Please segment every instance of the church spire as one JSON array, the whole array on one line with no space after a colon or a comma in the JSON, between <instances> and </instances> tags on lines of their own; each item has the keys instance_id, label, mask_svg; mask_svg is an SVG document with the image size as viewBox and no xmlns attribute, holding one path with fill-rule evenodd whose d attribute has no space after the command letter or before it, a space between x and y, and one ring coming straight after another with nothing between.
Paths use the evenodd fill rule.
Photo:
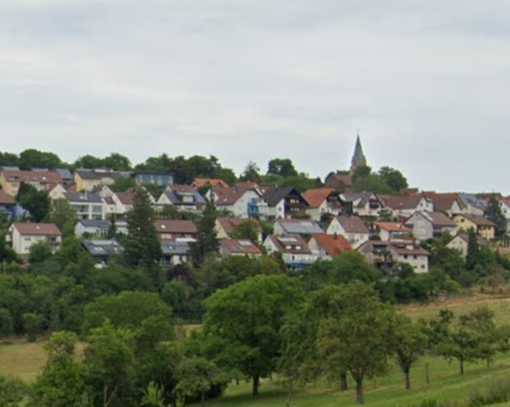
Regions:
<instances>
[{"instance_id":1,"label":"church spire","mask_svg":"<svg viewBox=\"0 0 510 407\"><path fill-rule=\"evenodd\" d=\"M363 166L367 166L367 161L365 156L363 150L360 137L358 131L356 142L355 149L351 164L351 171L353 174L356 170L356 169Z\"/></svg>"}]
</instances>

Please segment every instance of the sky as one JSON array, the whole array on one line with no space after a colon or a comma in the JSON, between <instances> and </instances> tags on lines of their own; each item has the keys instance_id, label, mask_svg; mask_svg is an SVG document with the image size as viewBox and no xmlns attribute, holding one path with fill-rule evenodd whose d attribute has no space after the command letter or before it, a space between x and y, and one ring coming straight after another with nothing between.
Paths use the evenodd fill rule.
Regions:
<instances>
[{"instance_id":1,"label":"sky","mask_svg":"<svg viewBox=\"0 0 510 407\"><path fill-rule=\"evenodd\" d=\"M385 165L401 169L411 184L425 190L510 193L508 164L510 135L510 0L385 0L17 0L0 2L0 151L18 152L31 147L54 152L70 162L85 154L103 156L115 151L127 155L135 163L164 152L171 156L200 154L217 156L224 165L241 172L250 160L265 170L271 157L290 157L299 169L313 176L323 177L333 170L348 168L358 130L370 165L376 169Z\"/></svg>"}]
</instances>

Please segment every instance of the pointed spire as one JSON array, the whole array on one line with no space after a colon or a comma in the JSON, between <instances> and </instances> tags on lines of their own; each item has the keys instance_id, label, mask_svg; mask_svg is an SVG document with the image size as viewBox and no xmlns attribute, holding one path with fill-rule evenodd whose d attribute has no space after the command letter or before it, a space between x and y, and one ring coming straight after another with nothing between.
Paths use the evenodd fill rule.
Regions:
<instances>
[{"instance_id":1,"label":"pointed spire","mask_svg":"<svg viewBox=\"0 0 510 407\"><path fill-rule=\"evenodd\" d=\"M358 130L357 136L354 154L352 159L351 166L351 172L354 173L356 169L363 166L367 166L367 161L365 156L363 150L359 133L359 131Z\"/></svg>"}]
</instances>

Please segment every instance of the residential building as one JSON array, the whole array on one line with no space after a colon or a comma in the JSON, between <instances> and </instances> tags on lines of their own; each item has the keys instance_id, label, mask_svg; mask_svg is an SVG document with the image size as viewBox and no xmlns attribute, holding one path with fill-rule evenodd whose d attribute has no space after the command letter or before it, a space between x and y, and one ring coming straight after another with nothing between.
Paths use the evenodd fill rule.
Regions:
<instances>
[{"instance_id":1,"label":"residential building","mask_svg":"<svg viewBox=\"0 0 510 407\"><path fill-rule=\"evenodd\" d=\"M188 242L184 241L180 241L164 240L161 245L162 251L161 266L166 269L171 268L175 266L189 262L190 258L190 247Z\"/></svg>"},{"instance_id":2,"label":"residential building","mask_svg":"<svg viewBox=\"0 0 510 407\"><path fill-rule=\"evenodd\" d=\"M237 186L225 188L217 186L210 189L208 193L209 200L215 203L216 209L227 211L231 213L236 217L244 219L258 217L259 213L257 204L261 197L261 196L257 189L246 185L235 185Z\"/></svg>"},{"instance_id":3,"label":"residential building","mask_svg":"<svg viewBox=\"0 0 510 407\"><path fill-rule=\"evenodd\" d=\"M435 238L447 233L453 236L457 233L458 228L456 223L442 212L415 212L415 214L408 219L405 223L406 226L412 229L413 236L419 241L423 241Z\"/></svg>"},{"instance_id":4,"label":"residential building","mask_svg":"<svg viewBox=\"0 0 510 407\"><path fill-rule=\"evenodd\" d=\"M359 250L367 259L368 262L380 268L392 268L400 264L406 264L412 267L415 273L427 273L429 270L429 253L414 242L410 241L379 241L371 240L362 245Z\"/></svg>"},{"instance_id":5,"label":"residential building","mask_svg":"<svg viewBox=\"0 0 510 407\"><path fill-rule=\"evenodd\" d=\"M95 259L97 263L97 267L103 267L107 265L112 258L120 256L123 252L122 246L115 240L84 240L82 244L86 251Z\"/></svg>"},{"instance_id":6,"label":"residential building","mask_svg":"<svg viewBox=\"0 0 510 407\"><path fill-rule=\"evenodd\" d=\"M248 220L244 219L220 217L216 219L215 225L215 229L218 239L234 239L233 233L236 229L244 223L248 221L255 225L257 229L257 241L262 243L262 229L260 225L257 221L252 219Z\"/></svg>"},{"instance_id":7,"label":"residential building","mask_svg":"<svg viewBox=\"0 0 510 407\"><path fill-rule=\"evenodd\" d=\"M473 228L477 234L484 239L489 240L494 240L495 236L495 224L481 215L471 215L465 214L463 215L456 215L453 220L454 220L458 227L459 231L466 232Z\"/></svg>"},{"instance_id":8,"label":"residential building","mask_svg":"<svg viewBox=\"0 0 510 407\"><path fill-rule=\"evenodd\" d=\"M344 207L346 214L352 215L353 214L358 216L375 218L379 216L384 207L384 203L380 200L376 194L368 192L355 193L347 192L340 195L340 199Z\"/></svg>"},{"instance_id":9,"label":"residential building","mask_svg":"<svg viewBox=\"0 0 510 407\"><path fill-rule=\"evenodd\" d=\"M304 214L308 208L308 204L301 194L293 187L283 187L279 188L268 189L261 198L268 204L267 213L267 217L278 219L289 218L289 217L306 215Z\"/></svg>"},{"instance_id":10,"label":"residential building","mask_svg":"<svg viewBox=\"0 0 510 407\"><path fill-rule=\"evenodd\" d=\"M299 236L294 236L290 235L286 236L269 235L264 242L264 247L268 254L273 254L278 253L289 269L296 270L302 270L306 267L312 264L317 260L317 256L312 253L304 239Z\"/></svg>"},{"instance_id":11,"label":"residential building","mask_svg":"<svg viewBox=\"0 0 510 407\"><path fill-rule=\"evenodd\" d=\"M17 205L15 198L9 195L2 190L0 190L0 214L5 215L9 220L18 218L19 209L20 209Z\"/></svg>"},{"instance_id":12,"label":"residential building","mask_svg":"<svg viewBox=\"0 0 510 407\"><path fill-rule=\"evenodd\" d=\"M427 192L423 192L421 195L430 201L431 201L434 207L434 211L443 213L451 217L458 214L467 213L468 209L466 205L458 193L445 193Z\"/></svg>"},{"instance_id":13,"label":"residential building","mask_svg":"<svg viewBox=\"0 0 510 407\"><path fill-rule=\"evenodd\" d=\"M354 216L338 216L331 221L326 231L327 235L339 235L344 237L349 242L353 249L356 249L369 240L370 235L369 230L360 217Z\"/></svg>"},{"instance_id":14,"label":"residential building","mask_svg":"<svg viewBox=\"0 0 510 407\"><path fill-rule=\"evenodd\" d=\"M7 194L13 197L17 196L21 184L28 184L33 186L40 191L49 191L57 185L62 183L62 179L58 173L54 171L32 171L10 170L4 170L0 172L0 185L2 190Z\"/></svg>"},{"instance_id":15,"label":"residential building","mask_svg":"<svg viewBox=\"0 0 510 407\"><path fill-rule=\"evenodd\" d=\"M262 256L261 250L254 243L249 240L243 239L239 240L233 239L222 239L220 243L219 251L222 256L243 256L253 258Z\"/></svg>"},{"instance_id":16,"label":"residential building","mask_svg":"<svg viewBox=\"0 0 510 407\"><path fill-rule=\"evenodd\" d=\"M459 196L466 208L464 213L471 215L483 216L487 207L487 200L479 197L473 194L463 193L459 193Z\"/></svg>"},{"instance_id":17,"label":"residential building","mask_svg":"<svg viewBox=\"0 0 510 407\"><path fill-rule=\"evenodd\" d=\"M468 233L464 232L460 232L456 235L455 235L447 245L447 248L458 251L462 255L463 259L467 257L469 245L469 237ZM486 247L490 244L487 240L483 239L477 236L478 245Z\"/></svg>"},{"instance_id":18,"label":"residential building","mask_svg":"<svg viewBox=\"0 0 510 407\"><path fill-rule=\"evenodd\" d=\"M344 193L352 190L352 175L343 173L335 173L331 172L333 173L328 174L325 180L325 186L331 188L340 193Z\"/></svg>"},{"instance_id":19,"label":"residential building","mask_svg":"<svg viewBox=\"0 0 510 407\"><path fill-rule=\"evenodd\" d=\"M352 247L350 244L343 236L337 235L319 234L312 236L308 243L308 247L313 254L317 256L318 259L323 260L331 260L336 257L348 251L352 251Z\"/></svg>"},{"instance_id":20,"label":"residential building","mask_svg":"<svg viewBox=\"0 0 510 407\"><path fill-rule=\"evenodd\" d=\"M206 201L194 186L182 185L173 185L165 190L158 200L157 205L161 208L165 206L174 206L179 211L197 213L203 211L206 205Z\"/></svg>"},{"instance_id":21,"label":"residential building","mask_svg":"<svg viewBox=\"0 0 510 407\"><path fill-rule=\"evenodd\" d=\"M379 195L379 197L383 203L385 208L389 210L394 216L402 219L406 219L412 216L416 211L427 212L434 212L434 206L432 201L421 195L402 195L396 196L384 195L386 196Z\"/></svg>"},{"instance_id":22,"label":"residential building","mask_svg":"<svg viewBox=\"0 0 510 407\"><path fill-rule=\"evenodd\" d=\"M377 234L381 241L400 240L409 240L412 236L412 229L409 228L400 223L396 222L376 222L374 226Z\"/></svg>"},{"instance_id":23,"label":"residential building","mask_svg":"<svg viewBox=\"0 0 510 407\"><path fill-rule=\"evenodd\" d=\"M106 216L106 205L103 199L99 194L91 192L67 192L63 195L75 212L77 219L100 220L104 220Z\"/></svg>"},{"instance_id":24,"label":"residential building","mask_svg":"<svg viewBox=\"0 0 510 407\"><path fill-rule=\"evenodd\" d=\"M278 219L274 224L274 228L273 233L278 236L291 235L299 235L307 241L312 235L323 234L324 232L320 226L315 222L310 220L292 219Z\"/></svg>"},{"instance_id":25,"label":"residential building","mask_svg":"<svg viewBox=\"0 0 510 407\"><path fill-rule=\"evenodd\" d=\"M105 185L109 186L115 183L116 179L130 176L130 172L121 172L105 169L80 169L75 172L74 178L76 186L76 190L80 192L85 191L93 191L98 189Z\"/></svg>"},{"instance_id":26,"label":"residential building","mask_svg":"<svg viewBox=\"0 0 510 407\"><path fill-rule=\"evenodd\" d=\"M32 246L40 242L47 242L54 252L57 251L61 244L62 239L62 235L59 229L55 224L41 223L15 223L10 226L8 233L7 241L11 242L13 250L20 255L28 255Z\"/></svg>"},{"instance_id":27,"label":"residential building","mask_svg":"<svg viewBox=\"0 0 510 407\"><path fill-rule=\"evenodd\" d=\"M76 223L74 231L76 236L80 238L86 236L93 236L102 238L106 237L111 226L111 222L107 220L97 220L81 219Z\"/></svg>"},{"instance_id":28,"label":"residential building","mask_svg":"<svg viewBox=\"0 0 510 407\"><path fill-rule=\"evenodd\" d=\"M319 188L307 190L303 195L303 197L307 202L309 207L306 212L312 220L319 222L323 215L327 214L337 216L343 212L343 206L338 193L332 188L323 187L325 188Z\"/></svg>"},{"instance_id":29,"label":"residential building","mask_svg":"<svg viewBox=\"0 0 510 407\"><path fill-rule=\"evenodd\" d=\"M177 241L175 240L191 242L195 242L198 236L198 231L196 225L192 221L184 220L171 220L159 219L154 222L154 224L158 237L161 241L172 240Z\"/></svg>"},{"instance_id":30,"label":"residential building","mask_svg":"<svg viewBox=\"0 0 510 407\"><path fill-rule=\"evenodd\" d=\"M135 173L135 180L137 184L142 185L147 184L152 185L156 185L160 187L165 188L174 184L174 178L172 174L168 173L158 172L143 171Z\"/></svg>"},{"instance_id":31,"label":"residential building","mask_svg":"<svg viewBox=\"0 0 510 407\"><path fill-rule=\"evenodd\" d=\"M192 183L193 186L197 189L207 188L220 187L225 188L229 188L229 185L224 181L220 179L208 178L195 178Z\"/></svg>"}]
</instances>

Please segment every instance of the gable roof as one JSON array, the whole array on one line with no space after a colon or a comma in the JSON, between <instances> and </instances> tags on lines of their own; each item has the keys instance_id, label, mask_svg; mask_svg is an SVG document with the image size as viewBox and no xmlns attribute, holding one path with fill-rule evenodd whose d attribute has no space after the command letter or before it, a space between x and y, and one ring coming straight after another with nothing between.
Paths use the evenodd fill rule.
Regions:
<instances>
[{"instance_id":1,"label":"gable roof","mask_svg":"<svg viewBox=\"0 0 510 407\"><path fill-rule=\"evenodd\" d=\"M31 183L50 184L50 185L62 183L62 177L55 171L37 171L7 170L3 170L2 173L5 179L9 182L20 182Z\"/></svg>"},{"instance_id":2,"label":"gable roof","mask_svg":"<svg viewBox=\"0 0 510 407\"><path fill-rule=\"evenodd\" d=\"M265 202L267 202L270 207L274 207L282 200L290 194L294 194L299 195L302 199L302 195L293 187L279 187L270 189L264 193L263 198Z\"/></svg>"},{"instance_id":3,"label":"gable roof","mask_svg":"<svg viewBox=\"0 0 510 407\"><path fill-rule=\"evenodd\" d=\"M301 236L297 235L289 235L281 236L271 235L267 238L270 239L277 248L279 252L283 253L296 254L312 254L307 244Z\"/></svg>"},{"instance_id":4,"label":"gable roof","mask_svg":"<svg viewBox=\"0 0 510 407\"><path fill-rule=\"evenodd\" d=\"M119 192L115 193L115 194L119 200L123 205L125 205L129 206L134 204L134 200L136 193L135 191L129 191L125 192Z\"/></svg>"},{"instance_id":5,"label":"gable roof","mask_svg":"<svg viewBox=\"0 0 510 407\"><path fill-rule=\"evenodd\" d=\"M425 198L420 195L402 195L396 196L384 195L379 197L383 202L385 206L395 210L406 210L413 209L417 208L420 202Z\"/></svg>"},{"instance_id":6,"label":"gable roof","mask_svg":"<svg viewBox=\"0 0 510 407\"><path fill-rule=\"evenodd\" d=\"M325 251L329 256L334 257L339 255L347 251L351 251L352 247L348 241L344 237L339 235L335 236L324 234L317 234L312 237L317 243L319 247Z\"/></svg>"},{"instance_id":7,"label":"gable roof","mask_svg":"<svg viewBox=\"0 0 510 407\"><path fill-rule=\"evenodd\" d=\"M400 223L396 222L376 222L375 225L380 229L392 233L390 232L403 233L409 233L413 232L407 227Z\"/></svg>"},{"instance_id":8,"label":"gable roof","mask_svg":"<svg viewBox=\"0 0 510 407\"><path fill-rule=\"evenodd\" d=\"M198 233L196 225L192 221L184 220L157 220L153 223L156 229L156 232L161 234L166 233L173 233L194 234Z\"/></svg>"},{"instance_id":9,"label":"gable roof","mask_svg":"<svg viewBox=\"0 0 510 407\"><path fill-rule=\"evenodd\" d=\"M493 222L481 215L463 214L461 215L457 215L457 217L463 217L478 226L482 226L495 227L495 225Z\"/></svg>"},{"instance_id":10,"label":"gable roof","mask_svg":"<svg viewBox=\"0 0 510 407\"><path fill-rule=\"evenodd\" d=\"M325 182L326 186L333 188L336 190L341 190L351 188L353 183L352 179L352 175L348 174L340 174L330 173L326 178Z\"/></svg>"},{"instance_id":11,"label":"gable roof","mask_svg":"<svg viewBox=\"0 0 510 407\"><path fill-rule=\"evenodd\" d=\"M67 200L71 202L88 203L103 203L103 200L100 195L96 193L86 192L65 192L64 195Z\"/></svg>"},{"instance_id":12,"label":"gable roof","mask_svg":"<svg viewBox=\"0 0 510 407\"><path fill-rule=\"evenodd\" d=\"M425 192L421 194L428 199L433 203L435 212L436 211L448 212L447 211L451 210L451 209L455 202L458 204L460 209L466 208L466 205L460 197L458 193L443 193L429 192Z\"/></svg>"},{"instance_id":13,"label":"gable roof","mask_svg":"<svg viewBox=\"0 0 510 407\"><path fill-rule=\"evenodd\" d=\"M249 240L243 239L239 240L231 239L223 239L220 243L220 247L222 251L229 254L246 255L258 255L262 254L260 249L252 242Z\"/></svg>"},{"instance_id":14,"label":"gable roof","mask_svg":"<svg viewBox=\"0 0 510 407\"><path fill-rule=\"evenodd\" d=\"M61 236L61 233L59 229L55 224L45 223L15 223L12 227L16 228L20 235L33 236Z\"/></svg>"},{"instance_id":15,"label":"gable roof","mask_svg":"<svg viewBox=\"0 0 510 407\"><path fill-rule=\"evenodd\" d=\"M369 234L369 231L367 227L360 217L356 216L339 216L335 218L340 224L346 233L365 234ZM333 219L332 222L336 220Z\"/></svg>"},{"instance_id":16,"label":"gable roof","mask_svg":"<svg viewBox=\"0 0 510 407\"><path fill-rule=\"evenodd\" d=\"M320 207L325 200L333 193L336 192L334 188L323 187L325 188L320 188L312 189L308 190L303 193L303 197L311 208L316 208Z\"/></svg>"},{"instance_id":17,"label":"gable roof","mask_svg":"<svg viewBox=\"0 0 510 407\"><path fill-rule=\"evenodd\" d=\"M316 222L308 220L292 219L279 219L276 223L284 230L285 234L295 234L304 235L321 234L325 232L322 229Z\"/></svg>"}]
</instances>

